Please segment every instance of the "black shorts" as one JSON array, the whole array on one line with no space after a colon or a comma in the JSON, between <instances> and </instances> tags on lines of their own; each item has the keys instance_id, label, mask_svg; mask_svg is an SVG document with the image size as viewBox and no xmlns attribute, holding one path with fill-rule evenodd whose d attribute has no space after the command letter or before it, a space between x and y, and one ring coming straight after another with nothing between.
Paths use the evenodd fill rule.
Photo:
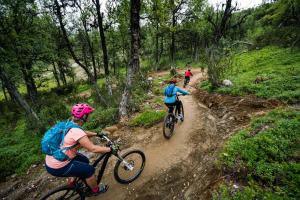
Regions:
<instances>
[{"instance_id":1,"label":"black shorts","mask_svg":"<svg viewBox=\"0 0 300 200\"><path fill-rule=\"evenodd\" d=\"M188 81L190 81L190 76L185 76L185 79Z\"/></svg>"}]
</instances>

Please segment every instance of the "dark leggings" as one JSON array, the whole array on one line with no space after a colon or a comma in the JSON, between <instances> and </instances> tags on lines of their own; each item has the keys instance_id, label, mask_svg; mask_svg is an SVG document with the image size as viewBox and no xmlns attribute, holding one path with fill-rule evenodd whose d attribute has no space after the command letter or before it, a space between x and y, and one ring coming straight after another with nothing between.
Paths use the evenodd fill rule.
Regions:
<instances>
[{"instance_id":1,"label":"dark leggings","mask_svg":"<svg viewBox=\"0 0 300 200\"><path fill-rule=\"evenodd\" d=\"M87 157L79 153L77 153L76 157L73 158L67 165L63 167L58 169L54 169L49 167L46 165L46 169L51 175L59 177L78 177L84 179L91 177L94 173L95 172L95 168L93 166L89 165L89 161Z\"/></svg>"},{"instance_id":2,"label":"dark leggings","mask_svg":"<svg viewBox=\"0 0 300 200\"><path fill-rule=\"evenodd\" d=\"M165 104L168 108L169 109L169 113L173 113L175 105L176 107L176 108L178 111L178 115L181 114L181 110L180 101L176 101L173 103L165 103Z\"/></svg>"}]
</instances>

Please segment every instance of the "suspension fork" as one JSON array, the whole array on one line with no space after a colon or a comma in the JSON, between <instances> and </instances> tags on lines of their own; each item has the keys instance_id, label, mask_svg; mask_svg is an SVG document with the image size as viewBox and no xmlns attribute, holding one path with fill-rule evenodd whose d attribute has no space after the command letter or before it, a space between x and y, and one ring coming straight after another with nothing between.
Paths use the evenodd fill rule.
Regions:
<instances>
[{"instance_id":1,"label":"suspension fork","mask_svg":"<svg viewBox=\"0 0 300 200\"><path fill-rule=\"evenodd\" d=\"M126 166L126 168L130 170L131 172L133 170L133 166L125 160L118 154L116 155L115 155L118 159L120 161Z\"/></svg>"}]
</instances>

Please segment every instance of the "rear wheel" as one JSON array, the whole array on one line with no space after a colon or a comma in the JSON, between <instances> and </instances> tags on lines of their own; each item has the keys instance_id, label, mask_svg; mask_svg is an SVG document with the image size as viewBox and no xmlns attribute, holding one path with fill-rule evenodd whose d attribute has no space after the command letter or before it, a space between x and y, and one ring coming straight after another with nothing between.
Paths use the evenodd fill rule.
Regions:
<instances>
[{"instance_id":1,"label":"rear wheel","mask_svg":"<svg viewBox=\"0 0 300 200\"><path fill-rule=\"evenodd\" d=\"M132 150L120 156L123 160L118 160L115 166L114 170L114 174L115 178L119 183L123 184L127 184L132 182L138 178L141 174L144 168L146 159L144 154L142 151L138 150Z\"/></svg>"},{"instance_id":2,"label":"rear wheel","mask_svg":"<svg viewBox=\"0 0 300 200\"><path fill-rule=\"evenodd\" d=\"M63 185L65 186L61 186L51 191L40 199L43 200L84 200L85 198L84 194L77 190L73 187L67 186L69 185Z\"/></svg>"},{"instance_id":3,"label":"rear wheel","mask_svg":"<svg viewBox=\"0 0 300 200\"><path fill-rule=\"evenodd\" d=\"M174 130L175 125L175 121L176 119L174 115L170 113L171 114L168 114L165 118L163 126L163 134L166 139L170 139L172 137Z\"/></svg>"},{"instance_id":4,"label":"rear wheel","mask_svg":"<svg viewBox=\"0 0 300 200\"><path fill-rule=\"evenodd\" d=\"M180 100L179 105L180 103L180 108L182 116L181 120L183 123L184 119L184 111L183 104ZM176 108L175 113L176 117L178 117L179 113L178 115L178 111Z\"/></svg>"},{"instance_id":5,"label":"rear wheel","mask_svg":"<svg viewBox=\"0 0 300 200\"><path fill-rule=\"evenodd\" d=\"M187 80L185 78L183 87L185 88L187 84Z\"/></svg>"}]
</instances>

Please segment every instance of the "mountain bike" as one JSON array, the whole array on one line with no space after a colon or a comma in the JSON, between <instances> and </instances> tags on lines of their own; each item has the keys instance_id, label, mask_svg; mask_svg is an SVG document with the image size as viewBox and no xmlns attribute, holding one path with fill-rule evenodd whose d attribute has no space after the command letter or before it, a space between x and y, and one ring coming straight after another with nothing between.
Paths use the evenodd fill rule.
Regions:
<instances>
[{"instance_id":1,"label":"mountain bike","mask_svg":"<svg viewBox=\"0 0 300 200\"><path fill-rule=\"evenodd\" d=\"M174 132L175 125L178 121L179 116L178 111L176 105L175 108L175 115L174 112L170 113L168 113L165 117L163 127L163 134L166 139L170 139L172 136ZM182 96L178 94L176 97L177 101L179 101L182 117L181 120L183 123L184 119L184 111L183 104L181 100L179 100L179 96Z\"/></svg>"},{"instance_id":2,"label":"mountain bike","mask_svg":"<svg viewBox=\"0 0 300 200\"><path fill-rule=\"evenodd\" d=\"M114 177L116 181L122 184L128 184L132 182L138 178L141 174L144 168L146 159L144 153L139 150L131 150L125 154L119 155L120 147L119 141L113 141L109 139L105 133L101 133L98 137L103 140L107 142L107 146L113 147L118 150L117 153L113 154L110 152L104 154L99 156L92 165L95 169L97 165L103 160L101 167L98 171L98 176L95 172L97 179L97 184L100 183L107 165L109 158L113 155L118 159L114 168ZM49 192L40 199L43 200L49 200L54 199L58 200L71 199L77 199L84 200L86 197L91 196L91 191L84 179L76 178L75 180L75 184L70 185L66 184L59 187Z\"/></svg>"}]
</instances>

